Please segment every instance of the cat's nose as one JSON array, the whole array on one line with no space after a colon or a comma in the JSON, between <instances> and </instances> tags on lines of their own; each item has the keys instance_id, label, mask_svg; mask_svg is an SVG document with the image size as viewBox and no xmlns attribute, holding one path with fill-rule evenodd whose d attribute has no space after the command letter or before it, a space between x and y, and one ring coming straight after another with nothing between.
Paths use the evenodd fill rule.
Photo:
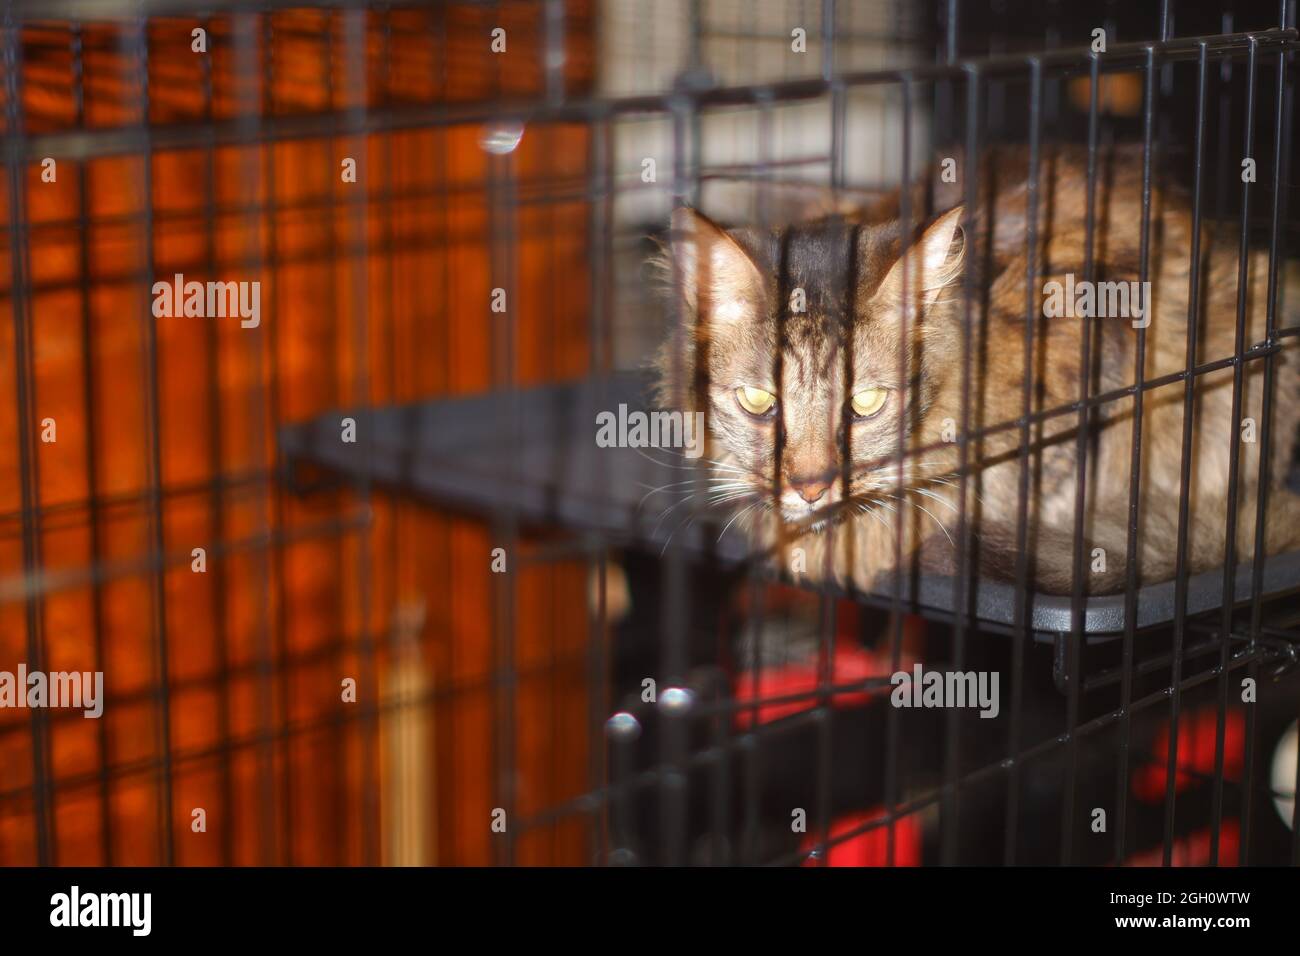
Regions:
<instances>
[{"instance_id":1,"label":"cat's nose","mask_svg":"<svg viewBox=\"0 0 1300 956\"><path fill-rule=\"evenodd\" d=\"M835 479L833 474L823 474L808 478L791 478L790 483L804 501L810 504L815 503L822 498Z\"/></svg>"}]
</instances>

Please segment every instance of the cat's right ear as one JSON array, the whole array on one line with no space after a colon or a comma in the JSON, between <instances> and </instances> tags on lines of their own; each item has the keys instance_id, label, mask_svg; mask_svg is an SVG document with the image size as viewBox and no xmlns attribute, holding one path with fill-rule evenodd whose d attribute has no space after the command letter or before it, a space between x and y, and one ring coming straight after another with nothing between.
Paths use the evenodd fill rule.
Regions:
<instances>
[{"instance_id":1,"label":"cat's right ear","mask_svg":"<svg viewBox=\"0 0 1300 956\"><path fill-rule=\"evenodd\" d=\"M680 207L672 214L670 246L674 267L671 277L689 314L698 314L701 319L713 323L726 323L745 318L760 308L764 289L762 274L751 257L727 231L699 212L689 207Z\"/></svg>"}]
</instances>

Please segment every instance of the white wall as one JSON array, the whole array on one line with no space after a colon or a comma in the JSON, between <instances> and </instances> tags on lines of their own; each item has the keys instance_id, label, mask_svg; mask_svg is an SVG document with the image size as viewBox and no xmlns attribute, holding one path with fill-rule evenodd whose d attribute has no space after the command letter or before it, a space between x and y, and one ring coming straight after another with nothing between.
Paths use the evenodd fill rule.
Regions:
<instances>
[{"instance_id":1,"label":"white wall","mask_svg":"<svg viewBox=\"0 0 1300 956\"><path fill-rule=\"evenodd\" d=\"M739 85L822 75L821 3L816 0L709 0L700 4L703 65L717 84ZM690 64L691 4L684 0L604 0L601 7L599 92L607 97L667 91ZM884 69L926 61L930 53L916 42L915 7L900 0L841 0L837 5L835 64L839 71ZM616 207L619 223L662 222L670 209L673 142L671 123L655 118L620 122L616 129L614 162L622 194ZM855 88L848 99L845 134L845 182L865 186L897 183L902 171L901 94L897 84ZM736 164L754 164L760 160L760 111L752 107L708 112L701 125L703 173L728 173L734 184L705 186L702 204L709 213L730 221L756 216L753 171L718 169ZM806 160L806 164L773 169L776 176L826 187L830 182L831 122L830 97L773 109L767 159L774 165ZM913 168L917 168L928 141L928 119L922 102L912 113ZM642 159L655 158L659 188L642 188ZM790 199L788 188L774 195L777 216L804 199ZM806 53L793 52L791 31L800 26L806 31Z\"/></svg>"},{"instance_id":2,"label":"white wall","mask_svg":"<svg viewBox=\"0 0 1300 956\"><path fill-rule=\"evenodd\" d=\"M616 366L628 368L645 364L663 336L666 308L648 289L643 266L648 252L644 236L665 226L671 209L674 144L671 121L657 117L620 120L614 128L612 158L618 190L614 208L614 246L606 260L613 268L614 308L609 320ZM821 0L702 0L701 58L714 83L736 85L822 76ZM598 93L607 97L669 91L691 63L691 4L684 0L603 0L600 10ZM769 222L812 217L830 210L831 101L828 96L772 109L766 158L778 183L765 193ZM725 223L759 222L757 173L749 167L762 159L760 113L756 107L710 111L702 119L700 136L703 180L700 208ZM838 0L834 65L839 71L894 68L929 61L932 53L917 41L916 7L907 0ZM845 180L848 187L892 187L900 181L903 166L901 93L897 84L855 88L846 98ZM921 96L912 111L912 170L918 170L929 145L928 99ZM655 158L657 183L642 183L642 160ZM806 29L806 53L793 52L791 30Z\"/></svg>"}]
</instances>

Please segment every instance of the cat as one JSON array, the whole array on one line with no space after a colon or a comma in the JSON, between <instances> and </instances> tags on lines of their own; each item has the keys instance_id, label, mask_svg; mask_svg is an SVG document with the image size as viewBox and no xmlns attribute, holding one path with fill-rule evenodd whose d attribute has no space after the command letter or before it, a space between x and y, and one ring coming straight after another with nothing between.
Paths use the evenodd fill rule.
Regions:
<instances>
[{"instance_id":1,"label":"cat","mask_svg":"<svg viewBox=\"0 0 1300 956\"><path fill-rule=\"evenodd\" d=\"M1001 148L980 155L977 208L966 210L961 184L945 184L932 172L860 215L839 215L780 228L724 228L692 208L678 208L658 267L672 291L676 323L654 361L660 406L706 414L709 478L756 544L787 560L802 548L801 572L870 591L897 569L914 566L949 575L957 569L962 485L971 558L980 574L1011 581L1020 566L1022 415L1030 392L1023 551L1029 580L1042 593L1070 594L1075 578L1079 402L1085 377L1089 396L1108 395L1085 418L1086 491L1082 530L1082 590L1093 595L1125 588L1138 325L1145 325L1144 379L1165 382L1143 393L1136 578L1140 585L1169 579L1176 574L1192 236L1192 203L1184 190L1155 181L1150 194L1149 294L1142 303L1139 285L1124 316L1080 318L1050 310L1053 295L1094 282L1136 283L1140 279L1143 165L1141 148L1124 145L1097 151L1091 267L1087 260L1087 153L1076 147L1045 148L1039 168L1033 282L1027 281L1030 180L1025 149ZM1241 407L1233 421L1231 364L1194 377L1185 574L1217 567L1224 562L1230 451L1238 449L1236 549L1244 562L1254 554L1264 361L1242 362ZM1275 356L1266 553L1300 547L1300 500L1283 486L1300 425L1300 361L1295 338L1281 338ZM1195 365L1234 357L1237 322L1238 226L1202 219ZM1249 249L1243 351L1265 340L1268 251ZM1279 260L1278 327L1300 284L1300 263ZM899 217L906 197L912 220L933 208L902 255ZM1087 377L1081 353L1083 333L1091 335ZM1112 309L1124 302L1111 285L1105 297ZM959 435L968 428L964 481Z\"/></svg>"}]
</instances>

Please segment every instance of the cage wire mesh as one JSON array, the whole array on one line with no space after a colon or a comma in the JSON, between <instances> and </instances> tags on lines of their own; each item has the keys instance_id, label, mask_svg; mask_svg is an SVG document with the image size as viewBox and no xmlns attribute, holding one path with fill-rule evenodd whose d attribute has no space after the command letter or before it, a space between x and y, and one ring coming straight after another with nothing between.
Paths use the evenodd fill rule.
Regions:
<instances>
[{"instance_id":1,"label":"cage wire mesh","mask_svg":"<svg viewBox=\"0 0 1300 956\"><path fill-rule=\"evenodd\" d=\"M1287 343L1300 332L1288 299L1294 4L1089 4L547 0L410 4L47 0L4 5L5 188L0 289L13 334L0 337L0 565L0 859L4 864L567 864L1296 863L1298 553L1269 549L1269 504L1298 487L1270 483L1292 449ZM1041 275L1033 255L1010 281L1024 298L1024 342L987 339L989 290L970 267L960 280L962 403L948 520L929 514L951 546L942 574L918 563L875 589L806 571L693 492L700 462L656 448L601 448L592 422L644 406L653 356L694 336L680 251L703 241L672 215L689 206L730 227L830 223L856 237L871 223L896 222L899 262L945 209L961 206L969 254L998 203L980 190L1008 155L1026 163L1020 248L1035 250L1051 157L1068 144L1083 160L1085 282L1105 264L1100 235L1134 247L1134 279L1151 279L1167 180L1190 190L1185 363L1149 378L1139 326L1122 387L1077 372L1070 400L1051 405L1030 373L1005 383L1020 404L1007 420L983 420L968 386L989 350L1034 356ZM1139 423L1165 403L1183 410L1171 534L1172 575L1140 578L1141 474L1152 453ZM1052 421L1067 420L1070 587L1052 594L1036 586L1030 518ZM1125 443L1118 586L1104 593L1088 585L1098 557L1083 533L1099 476L1097 434L1113 414L1137 421ZM1007 574L989 574L975 506L981 455L1007 436L1018 468ZM992 720L967 707L892 707L899 676L925 671L1002 677ZM1216 373L1231 392L1232 423L1260 404L1248 438L1198 432L1199 384ZM1202 568L1192 478L1223 470L1219 560ZM1141 201L1120 225L1095 211L1119 143ZM19 675L85 675L83 707L40 705ZM1209 355L1199 313L1227 301L1234 347ZM1231 272L1200 271L1211 224L1229 238ZM1080 369L1104 361L1111 335L1079 324ZM854 268L828 256L826 297L853 297ZM679 250L657 295L645 267L662 247ZM955 193L911 188L950 160ZM798 276L780 259L771 280L788 303ZM901 414L895 464L912 457Z\"/></svg>"}]
</instances>

